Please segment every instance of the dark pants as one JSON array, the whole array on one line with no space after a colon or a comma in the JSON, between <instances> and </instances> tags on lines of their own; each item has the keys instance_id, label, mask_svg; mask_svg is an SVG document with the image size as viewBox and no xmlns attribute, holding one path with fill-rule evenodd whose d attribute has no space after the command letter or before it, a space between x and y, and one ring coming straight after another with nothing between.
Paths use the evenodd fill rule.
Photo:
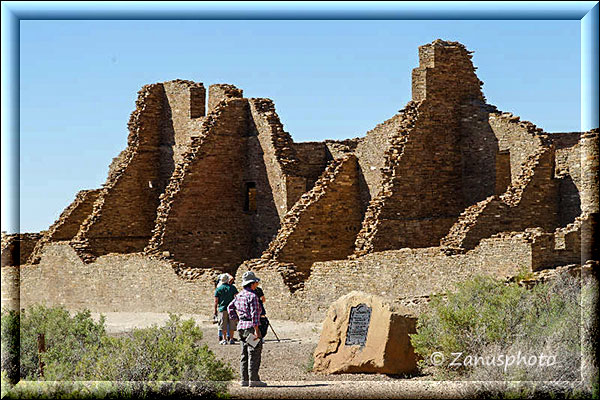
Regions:
<instances>
[{"instance_id":1,"label":"dark pants","mask_svg":"<svg viewBox=\"0 0 600 400\"><path fill-rule=\"evenodd\" d=\"M246 382L250 381L255 382L260 381L259 374L258 372L260 367L263 342L258 343L256 347L253 347L246 343L246 339L250 334L254 334L254 328L250 329L242 329L238 331L240 339L241 349L240 367L241 381Z\"/></svg>"}]
</instances>

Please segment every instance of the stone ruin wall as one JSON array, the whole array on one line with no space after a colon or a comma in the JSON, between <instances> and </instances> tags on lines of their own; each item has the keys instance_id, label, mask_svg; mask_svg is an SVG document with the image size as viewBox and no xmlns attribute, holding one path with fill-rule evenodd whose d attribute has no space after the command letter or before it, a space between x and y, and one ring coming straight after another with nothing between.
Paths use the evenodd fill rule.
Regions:
<instances>
[{"instance_id":1,"label":"stone ruin wall","mask_svg":"<svg viewBox=\"0 0 600 400\"><path fill-rule=\"evenodd\" d=\"M95 190L82 190L77 193L74 200L61 214L58 219L41 237L37 242L28 260L22 260L21 264L28 263L38 263L43 248L48 242L57 241L71 240L78 232L81 225L87 217L91 214L94 204L100 193L100 189Z\"/></svg>"},{"instance_id":2,"label":"stone ruin wall","mask_svg":"<svg viewBox=\"0 0 600 400\"><path fill-rule=\"evenodd\" d=\"M244 170L248 105L244 99L232 99L221 103L209 113L204 132L193 142L189 151L184 154L184 162L179 164L167 189L162 197L162 202L159 209L160 213L152 243L157 251L168 251L174 259L192 267L203 267L207 268L217 265L231 271L250 255L251 242L249 217L242 212L244 199Z\"/></svg>"},{"instance_id":3,"label":"stone ruin wall","mask_svg":"<svg viewBox=\"0 0 600 400\"><path fill-rule=\"evenodd\" d=\"M484 100L480 89L481 83L477 78L469 54L463 46L457 43L436 41L432 44L419 47L419 67L413 70L413 100L402 112L408 116L403 133L393 141L385 153L386 166L381 169L384 181L382 190L371 201L361 233L357 239L357 255L372 251L381 251L406 247L425 247L436 246L452 225L457 216L464 208L462 193L460 139L458 108L461 103L468 100Z\"/></svg>"},{"instance_id":4,"label":"stone ruin wall","mask_svg":"<svg viewBox=\"0 0 600 400\"><path fill-rule=\"evenodd\" d=\"M407 249L371 254L352 260L318 262L313 265L310 277L294 290L290 289L290 283L283 278L279 262L256 270L267 297L266 308L271 318L318 322L322 320L331 301L350 290L361 290L380 295L389 300L430 295L450 289L454 283L478 273L487 274L501 278L514 275L530 267L532 260L532 245L521 238L483 239L477 248L465 254L449 256L442 253L439 248ZM90 263L84 263L68 242L54 242L45 247L39 264L22 266L20 270L20 308L36 303L51 305L64 305L71 309L87 308L97 312L171 312L208 315L213 313L214 275L206 272L187 278L185 274L175 274L173 264L167 260L157 259L140 254L112 254L99 257ZM15 267L2 267L3 286L19 276ZM2 306L9 306L10 298L3 294L10 293L3 288ZM241 274L246 270L239 268L235 280L241 283ZM505 257L508 252L512 258Z\"/></svg>"},{"instance_id":5,"label":"stone ruin wall","mask_svg":"<svg viewBox=\"0 0 600 400\"><path fill-rule=\"evenodd\" d=\"M128 146L112 163L108 179L95 201L76 199L40 241L38 255L45 254L39 265L24 265L21 283L24 305L37 297L50 304L87 305L94 310L212 312L213 275L222 269L239 275L247 269L258 269L266 291L274 294L267 306L272 317L319 321L323 315L306 310L320 310L345 290L365 289L394 298L422 297L449 287L450 282L481 272L497 276L573 263L578 254L592 254L592 233L597 231L598 154L586 144L597 143L597 131L582 135L581 143L573 134L546 134L536 126L486 104L468 52L459 43L436 41L419 49L420 66L413 71L413 99L400 113L376 127L363 138L338 141L295 143L282 126L271 99L244 99L242 91L231 85L210 85L206 113L204 85L180 80L144 86L131 119ZM62 226L73 229L92 202L93 208L70 243L44 244L64 238L55 231ZM244 190L249 181L257 185L257 212L244 211ZM145 206L119 208L124 201ZM3 267L3 277L16 275ZM123 210L125 218L114 219ZM589 210L578 218L578 210ZM111 252L136 254L106 255Z\"/></svg>"},{"instance_id":6,"label":"stone ruin wall","mask_svg":"<svg viewBox=\"0 0 600 400\"><path fill-rule=\"evenodd\" d=\"M164 165L161 152L162 138L162 118L165 99L163 84L154 84L143 87L136 102L136 110L132 113L129 123L128 147L120 165L112 171L102 189L91 213L83 223L78 233L73 240L73 244L83 257L88 259L113 252L124 253L142 251L150 238L156 216L156 209L159 203L159 196L166 183L161 181L161 168L172 168Z\"/></svg>"},{"instance_id":7,"label":"stone ruin wall","mask_svg":"<svg viewBox=\"0 0 600 400\"><path fill-rule=\"evenodd\" d=\"M291 210L287 213L277 236L263 255L266 258L295 264L301 272L308 273L312 264L317 261L345 258L353 252L355 239L360 228L362 219L360 194L357 175L358 169L355 155L349 155L343 158L336 159L331 163L312 189L301 197Z\"/></svg>"},{"instance_id":8,"label":"stone ruin wall","mask_svg":"<svg viewBox=\"0 0 600 400\"><path fill-rule=\"evenodd\" d=\"M522 173L509 187L506 192L499 196L495 195L467 208L453 226L447 236L443 238L441 242L444 247L457 249L470 249L475 247L480 240L500 232L523 231L528 228L540 227L547 231L554 231L558 226L558 186L554 179L554 156L553 147L541 149L538 153L533 155L523 164Z\"/></svg>"}]
</instances>

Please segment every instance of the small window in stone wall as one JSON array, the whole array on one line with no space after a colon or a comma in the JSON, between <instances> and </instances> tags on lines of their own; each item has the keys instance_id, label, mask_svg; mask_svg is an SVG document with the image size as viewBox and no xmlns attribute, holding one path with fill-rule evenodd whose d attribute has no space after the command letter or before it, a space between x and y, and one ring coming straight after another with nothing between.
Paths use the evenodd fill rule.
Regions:
<instances>
[{"instance_id":1,"label":"small window in stone wall","mask_svg":"<svg viewBox=\"0 0 600 400\"><path fill-rule=\"evenodd\" d=\"M246 182L245 187L245 192L244 211L255 212L257 208L257 193L256 184L253 182Z\"/></svg>"}]
</instances>

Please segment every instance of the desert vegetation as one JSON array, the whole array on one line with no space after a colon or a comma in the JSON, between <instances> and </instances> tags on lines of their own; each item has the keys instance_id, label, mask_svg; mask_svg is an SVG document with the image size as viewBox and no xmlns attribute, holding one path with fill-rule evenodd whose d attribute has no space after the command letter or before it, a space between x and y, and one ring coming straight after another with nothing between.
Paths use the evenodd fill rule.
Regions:
<instances>
[{"instance_id":1,"label":"desert vegetation","mask_svg":"<svg viewBox=\"0 0 600 400\"><path fill-rule=\"evenodd\" d=\"M421 357L420 366L425 373L432 374L435 379L498 382L572 382L581 380L582 346L590 345L581 341L583 329L588 329L593 316L587 314L589 310L582 309L582 296L590 296L591 287L581 285L581 279L564 273L557 279L528 287L517 282L509 283L489 277L477 277L457 285L455 291L434 297L427 312L419 317L416 334L411 335L411 341L417 354ZM527 391L519 389L518 397L527 396ZM584 395L582 392L570 392L572 396ZM597 384L594 390L597 397Z\"/></svg>"},{"instance_id":2,"label":"desert vegetation","mask_svg":"<svg viewBox=\"0 0 600 400\"><path fill-rule=\"evenodd\" d=\"M107 335L103 316L96 323L87 309L73 314L61 307L48 308L38 305L20 312L10 311L2 312L2 387L21 380L20 384L7 393L8 397L24 397L51 398L68 393L71 398L83 398L104 393L109 397L151 397L155 395L180 397L191 396L216 396L224 394L228 383L234 376L231 367L221 361L201 342L202 332L193 320L183 320L173 313L165 325L139 329L117 336ZM88 383L97 381L104 381L93 387Z\"/></svg>"}]
</instances>

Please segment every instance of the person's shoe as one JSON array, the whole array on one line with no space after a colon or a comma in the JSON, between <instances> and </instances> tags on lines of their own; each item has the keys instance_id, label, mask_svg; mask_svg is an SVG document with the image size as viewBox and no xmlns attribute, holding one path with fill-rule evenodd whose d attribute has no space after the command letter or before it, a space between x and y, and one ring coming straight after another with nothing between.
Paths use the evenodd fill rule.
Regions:
<instances>
[{"instance_id":1,"label":"person's shoe","mask_svg":"<svg viewBox=\"0 0 600 400\"><path fill-rule=\"evenodd\" d=\"M221 345L226 345L228 343L227 340L223 340L218 343Z\"/></svg>"},{"instance_id":2,"label":"person's shoe","mask_svg":"<svg viewBox=\"0 0 600 400\"><path fill-rule=\"evenodd\" d=\"M251 387L266 387L268 386L267 383L266 383L262 381L251 381L249 385Z\"/></svg>"},{"instance_id":3,"label":"person's shoe","mask_svg":"<svg viewBox=\"0 0 600 400\"><path fill-rule=\"evenodd\" d=\"M231 338L229 341L229 344L235 344L236 343L235 339Z\"/></svg>"},{"instance_id":4,"label":"person's shoe","mask_svg":"<svg viewBox=\"0 0 600 400\"><path fill-rule=\"evenodd\" d=\"M246 387L249 386L249 382L247 381L241 381L240 384L242 387Z\"/></svg>"}]
</instances>

